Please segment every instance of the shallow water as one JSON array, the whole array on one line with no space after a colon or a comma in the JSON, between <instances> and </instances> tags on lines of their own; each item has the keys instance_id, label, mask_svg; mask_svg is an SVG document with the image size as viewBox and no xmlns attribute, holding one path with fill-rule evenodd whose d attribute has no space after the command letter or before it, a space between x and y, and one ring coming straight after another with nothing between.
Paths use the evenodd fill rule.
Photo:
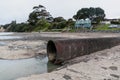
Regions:
<instances>
[{"instance_id":1,"label":"shallow water","mask_svg":"<svg viewBox=\"0 0 120 80\"><path fill-rule=\"evenodd\" d=\"M25 59L11 60L2 60L1 58L0 63L0 80L14 80L21 77L24 77L36 74L40 74L50 72L59 67L61 66L55 65L54 65L48 62L48 57L44 55L42 56L37 56L33 58Z\"/></svg>"},{"instance_id":2,"label":"shallow water","mask_svg":"<svg viewBox=\"0 0 120 80\"><path fill-rule=\"evenodd\" d=\"M48 72L48 65L47 67L48 58L46 57L39 57L41 56L33 58L28 59L14 60L0 60L0 80L15 80L15 79L20 77L29 76L33 74L37 74L44 73Z\"/></svg>"},{"instance_id":3,"label":"shallow water","mask_svg":"<svg viewBox=\"0 0 120 80\"><path fill-rule=\"evenodd\" d=\"M0 32L0 36L9 35L13 34L13 32Z\"/></svg>"},{"instance_id":4,"label":"shallow water","mask_svg":"<svg viewBox=\"0 0 120 80\"><path fill-rule=\"evenodd\" d=\"M13 36L11 35L15 33L9 32L0 32L0 39L3 39L1 40L6 39L18 39L22 37L19 36Z\"/></svg>"},{"instance_id":5,"label":"shallow water","mask_svg":"<svg viewBox=\"0 0 120 80\"><path fill-rule=\"evenodd\" d=\"M26 59L10 60L6 60L0 59L0 80L14 80L18 78L23 77L29 76L34 74L38 74L45 73L51 71L56 68L60 66L58 66L52 65L52 64L48 62L48 60L47 56L43 56L45 55L41 56L37 56L33 58ZM12 33L0 33L0 40L8 39L21 38L18 36L14 36L10 35L14 33ZM7 43L2 41L0 42L0 46L8 45L7 44Z\"/></svg>"}]
</instances>

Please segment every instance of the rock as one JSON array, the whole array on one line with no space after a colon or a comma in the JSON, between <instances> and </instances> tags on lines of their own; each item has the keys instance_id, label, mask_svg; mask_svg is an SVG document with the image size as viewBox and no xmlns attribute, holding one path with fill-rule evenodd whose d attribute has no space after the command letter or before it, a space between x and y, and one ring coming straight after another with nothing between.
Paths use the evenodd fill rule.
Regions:
<instances>
[{"instance_id":1,"label":"rock","mask_svg":"<svg viewBox=\"0 0 120 80\"><path fill-rule=\"evenodd\" d=\"M70 76L69 75L65 75L62 77L66 80L72 80Z\"/></svg>"},{"instance_id":2,"label":"rock","mask_svg":"<svg viewBox=\"0 0 120 80\"><path fill-rule=\"evenodd\" d=\"M116 78L120 78L120 75L112 74L109 75Z\"/></svg>"},{"instance_id":3,"label":"rock","mask_svg":"<svg viewBox=\"0 0 120 80\"><path fill-rule=\"evenodd\" d=\"M117 70L119 69L115 66L110 66L109 68L112 70Z\"/></svg>"}]
</instances>

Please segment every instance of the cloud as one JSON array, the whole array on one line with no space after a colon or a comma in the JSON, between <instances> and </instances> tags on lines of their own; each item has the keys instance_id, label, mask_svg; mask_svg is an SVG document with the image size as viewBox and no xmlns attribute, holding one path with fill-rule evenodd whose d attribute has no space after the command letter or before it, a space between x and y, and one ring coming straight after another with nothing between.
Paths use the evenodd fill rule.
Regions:
<instances>
[{"instance_id":1,"label":"cloud","mask_svg":"<svg viewBox=\"0 0 120 80\"><path fill-rule=\"evenodd\" d=\"M33 5L34 6L41 4L44 5L51 14L53 17L62 16L67 19L72 17L78 10L84 7L100 7L104 9L108 18L120 17L120 11L117 9L120 7L119 5L120 1L118 0L0 0L0 24L4 24L9 23L13 20L17 20L17 22L22 22L27 21L29 13L32 12Z\"/></svg>"},{"instance_id":2,"label":"cloud","mask_svg":"<svg viewBox=\"0 0 120 80\"><path fill-rule=\"evenodd\" d=\"M18 22L25 21L28 19L28 16L31 11L32 13L32 7L39 4L38 1L30 0L8 0L10 1L6 0L1 0L0 3L0 24L3 24L11 22L13 20L17 20Z\"/></svg>"}]
</instances>

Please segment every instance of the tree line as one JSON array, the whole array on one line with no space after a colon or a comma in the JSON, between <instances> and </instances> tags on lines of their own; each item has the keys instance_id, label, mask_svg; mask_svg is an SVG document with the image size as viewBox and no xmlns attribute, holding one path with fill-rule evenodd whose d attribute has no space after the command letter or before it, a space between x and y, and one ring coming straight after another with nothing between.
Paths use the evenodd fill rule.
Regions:
<instances>
[{"instance_id":1,"label":"tree line","mask_svg":"<svg viewBox=\"0 0 120 80\"><path fill-rule=\"evenodd\" d=\"M24 32L39 31L50 31L54 29L73 29L74 27L74 25L76 20L89 18L92 22L93 23L99 24L100 22L100 21L104 20L105 16L105 14L104 10L98 7L99 8L92 8L94 7L87 8L83 8L77 11L77 13L73 16L74 17L67 20L60 16L61 17L57 17L53 18L51 14L47 11L45 6L41 5L37 5L39 6L35 6L34 5L33 10L29 15L29 17L27 21L23 23L16 23L16 21L12 21L10 24L6 24L2 26L7 30L5 31L18 32Z\"/></svg>"}]
</instances>

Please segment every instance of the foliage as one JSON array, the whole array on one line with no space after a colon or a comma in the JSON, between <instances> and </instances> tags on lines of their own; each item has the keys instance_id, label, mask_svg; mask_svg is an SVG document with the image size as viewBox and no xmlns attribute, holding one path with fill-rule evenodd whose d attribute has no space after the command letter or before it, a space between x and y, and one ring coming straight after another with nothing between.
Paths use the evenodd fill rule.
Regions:
<instances>
[{"instance_id":1,"label":"foliage","mask_svg":"<svg viewBox=\"0 0 120 80\"><path fill-rule=\"evenodd\" d=\"M36 24L33 30L34 31L38 31L43 30L44 31L48 30L51 25L51 23L50 23L44 18L43 18L39 20Z\"/></svg>"},{"instance_id":2,"label":"foliage","mask_svg":"<svg viewBox=\"0 0 120 80\"><path fill-rule=\"evenodd\" d=\"M39 31L66 31L75 32L74 26L75 22L74 20L70 18L70 19L67 20L62 17L57 17L53 18L43 5L37 5L39 6L35 6L34 5L33 10L29 15L28 22L26 23L16 23L16 21L12 21L10 24L6 24L2 26L7 30L5 31L18 32L24 32ZM100 21L104 19L105 15L104 10L100 8L95 8L91 7L89 8L83 8L79 10L76 14L77 15L72 16L75 17L73 18L77 20L78 19L83 19L90 18L94 24L95 21L95 23L99 23ZM108 27L110 25L96 25L98 26L93 29L98 30L112 30L115 28L112 28L112 29ZM82 30L81 28L80 30Z\"/></svg>"},{"instance_id":3,"label":"foliage","mask_svg":"<svg viewBox=\"0 0 120 80\"><path fill-rule=\"evenodd\" d=\"M100 24L102 25L98 25L95 29L94 27L94 30L99 30L97 31L101 30L99 31L103 30L101 31L107 30L105 31L109 30L113 31L116 30L120 30L120 28L112 28L108 27L111 25L107 24Z\"/></svg>"},{"instance_id":4,"label":"foliage","mask_svg":"<svg viewBox=\"0 0 120 80\"><path fill-rule=\"evenodd\" d=\"M18 24L14 21L13 21L8 25L6 25L2 27L6 27L6 31L13 32L28 32L29 30L29 26L28 28L29 25L25 23L18 23Z\"/></svg>"},{"instance_id":5,"label":"foliage","mask_svg":"<svg viewBox=\"0 0 120 80\"><path fill-rule=\"evenodd\" d=\"M120 20L118 21L111 21L111 24L120 24Z\"/></svg>"},{"instance_id":6,"label":"foliage","mask_svg":"<svg viewBox=\"0 0 120 80\"><path fill-rule=\"evenodd\" d=\"M62 17L57 17L53 19L52 25L52 29L61 29L65 27L66 27L66 20Z\"/></svg>"},{"instance_id":7,"label":"foliage","mask_svg":"<svg viewBox=\"0 0 120 80\"><path fill-rule=\"evenodd\" d=\"M108 30L109 29L109 25L107 24L102 24L100 25L101 24L98 25L93 29L98 30Z\"/></svg>"},{"instance_id":8,"label":"foliage","mask_svg":"<svg viewBox=\"0 0 120 80\"><path fill-rule=\"evenodd\" d=\"M78 11L76 15L73 16L73 18L77 20L78 19L84 19L88 18L92 20L92 22L98 23L102 20L104 19L105 15L105 14L104 10L98 7L96 8L91 7L89 8L83 8Z\"/></svg>"},{"instance_id":9,"label":"foliage","mask_svg":"<svg viewBox=\"0 0 120 80\"><path fill-rule=\"evenodd\" d=\"M58 17L54 18L53 22L58 22L67 21L62 17Z\"/></svg>"},{"instance_id":10,"label":"foliage","mask_svg":"<svg viewBox=\"0 0 120 80\"><path fill-rule=\"evenodd\" d=\"M47 12L46 8L42 5L38 5L40 6L35 6L34 5L33 10L34 11L29 14L29 18L28 21L30 26L30 30L28 31L39 31L43 29L45 30L49 29L50 25L51 27L51 21L52 23L53 19L49 12Z\"/></svg>"},{"instance_id":11,"label":"foliage","mask_svg":"<svg viewBox=\"0 0 120 80\"><path fill-rule=\"evenodd\" d=\"M66 23L67 27L68 28L69 28L73 29L75 24L75 20L74 22L73 19L68 19Z\"/></svg>"},{"instance_id":12,"label":"foliage","mask_svg":"<svg viewBox=\"0 0 120 80\"><path fill-rule=\"evenodd\" d=\"M46 8L44 6L40 5L38 6L34 6L33 9L33 13L32 11L29 15L29 19L28 20L29 24L33 26L36 25L37 21L38 21L43 18L44 18L48 21L51 22L53 19L49 12L47 12Z\"/></svg>"}]
</instances>

